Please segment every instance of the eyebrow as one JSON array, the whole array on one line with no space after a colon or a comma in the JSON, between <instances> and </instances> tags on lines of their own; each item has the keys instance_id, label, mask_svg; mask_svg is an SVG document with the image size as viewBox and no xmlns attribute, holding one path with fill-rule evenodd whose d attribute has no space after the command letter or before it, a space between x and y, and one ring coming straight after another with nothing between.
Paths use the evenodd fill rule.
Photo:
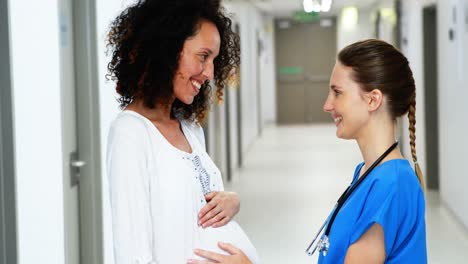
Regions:
<instances>
[{"instance_id":1,"label":"eyebrow","mask_svg":"<svg viewBox=\"0 0 468 264\"><path fill-rule=\"evenodd\" d=\"M202 50L206 51L209 55L213 54L213 51L211 49L207 48L202 48Z\"/></svg>"},{"instance_id":2,"label":"eyebrow","mask_svg":"<svg viewBox=\"0 0 468 264\"><path fill-rule=\"evenodd\" d=\"M330 89L336 89L341 90L341 87L340 87L336 85L332 85L331 84Z\"/></svg>"}]
</instances>

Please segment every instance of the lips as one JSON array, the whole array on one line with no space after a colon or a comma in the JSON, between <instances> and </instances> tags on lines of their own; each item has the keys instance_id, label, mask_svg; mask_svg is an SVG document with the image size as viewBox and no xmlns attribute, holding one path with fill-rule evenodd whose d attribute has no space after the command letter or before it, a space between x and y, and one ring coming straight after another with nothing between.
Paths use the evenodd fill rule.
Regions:
<instances>
[{"instance_id":1,"label":"lips","mask_svg":"<svg viewBox=\"0 0 468 264\"><path fill-rule=\"evenodd\" d=\"M344 119L340 116L333 115L332 117L336 125L337 125Z\"/></svg>"},{"instance_id":2,"label":"lips","mask_svg":"<svg viewBox=\"0 0 468 264\"><path fill-rule=\"evenodd\" d=\"M196 90L197 94L198 93L202 85L199 81L192 79L191 78L191 82L193 86Z\"/></svg>"}]
</instances>

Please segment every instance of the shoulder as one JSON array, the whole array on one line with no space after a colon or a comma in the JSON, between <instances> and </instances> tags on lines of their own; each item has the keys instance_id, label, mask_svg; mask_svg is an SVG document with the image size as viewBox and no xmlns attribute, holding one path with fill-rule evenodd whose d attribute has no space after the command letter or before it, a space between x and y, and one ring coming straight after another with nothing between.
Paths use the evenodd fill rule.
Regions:
<instances>
[{"instance_id":1,"label":"shoulder","mask_svg":"<svg viewBox=\"0 0 468 264\"><path fill-rule=\"evenodd\" d=\"M183 125L197 136L197 138L205 140L204 139L204 133L203 128L200 123L196 120L193 121L189 120L181 120L181 122Z\"/></svg>"},{"instance_id":2,"label":"shoulder","mask_svg":"<svg viewBox=\"0 0 468 264\"><path fill-rule=\"evenodd\" d=\"M120 138L124 137L129 139L141 141L147 133L148 125L146 124L147 122L144 117L135 112L129 111L121 111L117 116L111 124L109 132L109 139Z\"/></svg>"},{"instance_id":3,"label":"shoulder","mask_svg":"<svg viewBox=\"0 0 468 264\"><path fill-rule=\"evenodd\" d=\"M204 150L206 150L205 142L205 138L203 128L200 123L196 120L195 121L185 120L181 120L182 125L190 131L196 138L201 145Z\"/></svg>"},{"instance_id":4,"label":"shoulder","mask_svg":"<svg viewBox=\"0 0 468 264\"><path fill-rule=\"evenodd\" d=\"M374 176L375 178L384 184L393 185L400 185L398 186L407 185L411 185L418 186L419 182L415 173L408 160L404 159L396 159L390 160L385 162L376 168L376 172Z\"/></svg>"},{"instance_id":5,"label":"shoulder","mask_svg":"<svg viewBox=\"0 0 468 264\"><path fill-rule=\"evenodd\" d=\"M393 160L390 160L381 164L380 166L376 167L374 172L370 175L372 186L371 188L388 196L394 196L398 197L398 200L411 200L424 195L423 194L422 189L415 173L408 160L404 159L397 159Z\"/></svg>"},{"instance_id":6,"label":"shoulder","mask_svg":"<svg viewBox=\"0 0 468 264\"><path fill-rule=\"evenodd\" d=\"M203 129L199 122L196 120L193 121L189 120L181 120L180 122L186 127L192 131L195 132L203 132Z\"/></svg>"}]
</instances>

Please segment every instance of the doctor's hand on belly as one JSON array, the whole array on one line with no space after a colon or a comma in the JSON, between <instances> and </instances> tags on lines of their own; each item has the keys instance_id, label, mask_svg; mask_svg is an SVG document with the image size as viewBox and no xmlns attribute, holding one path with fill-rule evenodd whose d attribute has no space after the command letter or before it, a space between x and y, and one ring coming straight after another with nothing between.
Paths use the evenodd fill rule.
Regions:
<instances>
[{"instance_id":1,"label":"doctor's hand on belly","mask_svg":"<svg viewBox=\"0 0 468 264\"><path fill-rule=\"evenodd\" d=\"M209 251L198 249L194 250L195 254L206 259L207 260L201 260L189 259L186 264L210 264L214 263L227 264L253 264L244 253L239 249L228 243L219 242L218 245L220 248L231 255L225 255L216 253Z\"/></svg>"},{"instance_id":2,"label":"doctor's hand on belly","mask_svg":"<svg viewBox=\"0 0 468 264\"><path fill-rule=\"evenodd\" d=\"M198 215L199 223L203 228L210 227L210 226L214 228L224 226L239 212L240 208L240 201L239 197L237 193L231 192L226 192L224 191L216 192L217 191L208 193L205 197L208 203L201 209Z\"/></svg>"}]
</instances>

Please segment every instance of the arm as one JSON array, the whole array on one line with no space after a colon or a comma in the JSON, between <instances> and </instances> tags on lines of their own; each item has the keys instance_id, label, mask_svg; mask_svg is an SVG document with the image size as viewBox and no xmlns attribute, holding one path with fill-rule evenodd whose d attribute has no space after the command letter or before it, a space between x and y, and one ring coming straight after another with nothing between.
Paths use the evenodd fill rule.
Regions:
<instances>
[{"instance_id":1,"label":"arm","mask_svg":"<svg viewBox=\"0 0 468 264\"><path fill-rule=\"evenodd\" d=\"M384 232L382 227L378 224L374 223L369 230L368 230L353 244L348 248L345 259L344 263L347 264L369 264L384 263L386 255L385 249L384 236Z\"/></svg>"},{"instance_id":2,"label":"arm","mask_svg":"<svg viewBox=\"0 0 468 264\"><path fill-rule=\"evenodd\" d=\"M107 157L107 172L109 180L109 188L112 219L113 241L114 255L116 264L132 263L149 263L155 259L152 251L153 231L150 210L149 185L146 167L146 159L143 146L144 142L142 138L137 136L134 131L125 127L117 126L112 128L109 138Z\"/></svg>"}]
</instances>

